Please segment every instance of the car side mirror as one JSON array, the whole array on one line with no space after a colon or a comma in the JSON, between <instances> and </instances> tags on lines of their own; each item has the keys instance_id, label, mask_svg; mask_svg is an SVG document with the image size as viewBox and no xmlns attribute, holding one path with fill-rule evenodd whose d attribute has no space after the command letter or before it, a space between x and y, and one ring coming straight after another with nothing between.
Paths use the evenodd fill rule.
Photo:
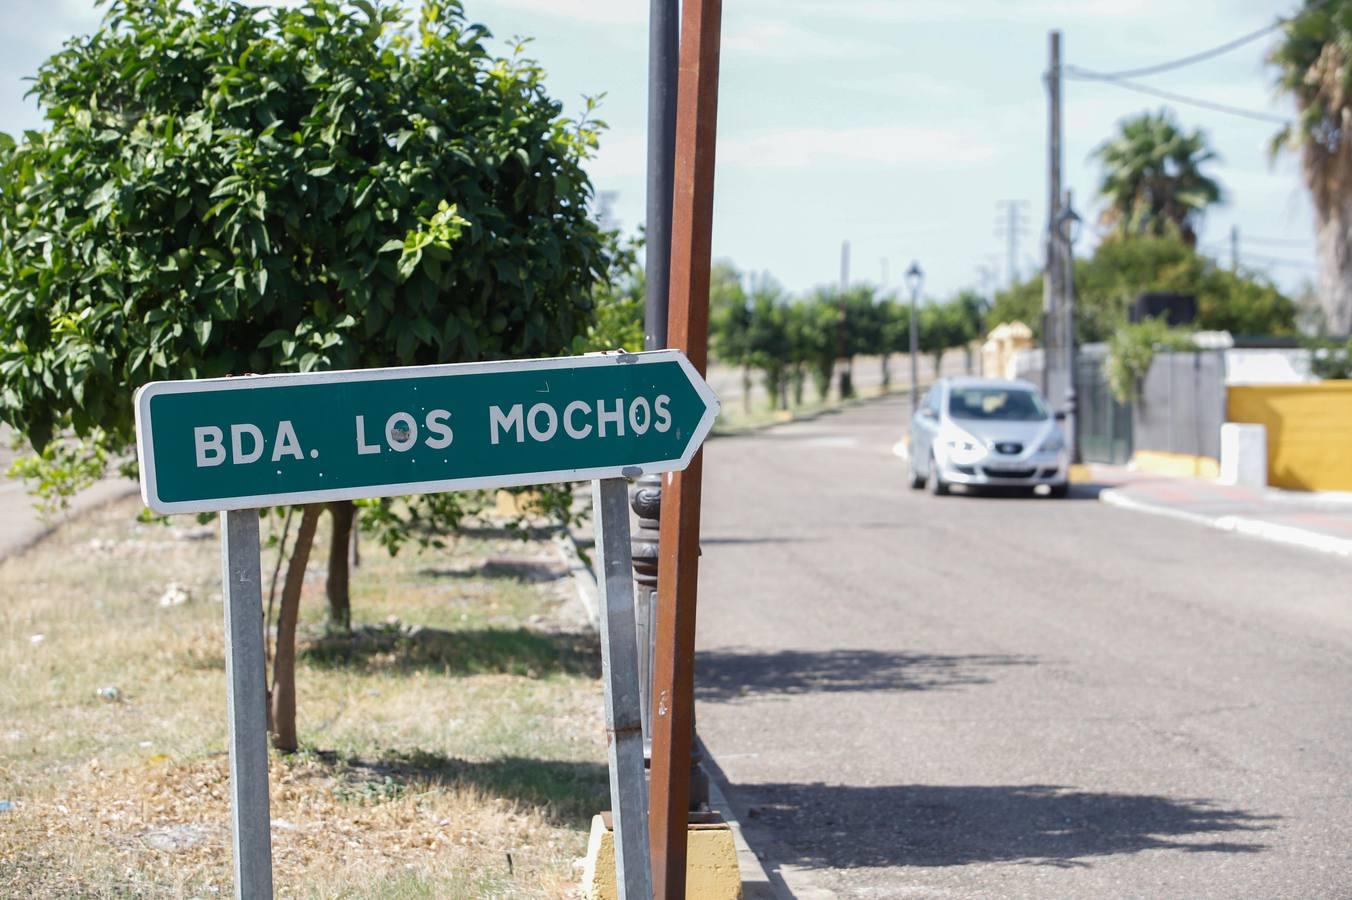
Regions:
<instances>
[{"instance_id":1,"label":"car side mirror","mask_svg":"<svg viewBox=\"0 0 1352 900\"><path fill-rule=\"evenodd\" d=\"M1054 413L1054 417L1055 421L1062 422L1067 419L1067 412L1064 410L1059 410Z\"/></svg>"}]
</instances>

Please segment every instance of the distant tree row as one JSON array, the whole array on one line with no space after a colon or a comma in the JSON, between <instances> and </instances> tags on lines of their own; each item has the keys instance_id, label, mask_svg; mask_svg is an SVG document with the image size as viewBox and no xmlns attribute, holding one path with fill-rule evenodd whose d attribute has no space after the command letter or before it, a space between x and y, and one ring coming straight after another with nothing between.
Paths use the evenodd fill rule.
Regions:
<instances>
[{"instance_id":1,"label":"distant tree row","mask_svg":"<svg viewBox=\"0 0 1352 900\"><path fill-rule=\"evenodd\" d=\"M807 382L811 380L819 399L828 398L839 367L838 391L843 398L853 395L851 372L855 356L881 356L884 388L891 386L891 355L908 352L910 339L909 304L870 285L853 285L842 294L838 288L818 288L805 296L793 297L769 276L745 276L728 262L716 262L711 279L711 351L720 362L742 367L748 389L754 373L760 376L773 408L783 409L804 403ZM962 347L971 353L971 344L982 337L986 303L975 292L964 292L943 303L925 302L918 309L918 350L939 359L947 349Z\"/></svg>"},{"instance_id":2,"label":"distant tree row","mask_svg":"<svg viewBox=\"0 0 1352 900\"><path fill-rule=\"evenodd\" d=\"M1195 251L1176 231L1157 236L1126 236L1110 233L1089 256L1075 259L1076 333L1081 342L1107 341L1127 323L1130 304L1143 292L1156 291L1194 295L1198 302L1197 329L1227 331L1237 335L1256 336L1293 335L1296 331L1297 305L1262 274L1241 268L1236 272ZM1040 335L1042 327L1043 283L1041 273L996 294L989 317L990 325L1021 320Z\"/></svg>"}]
</instances>

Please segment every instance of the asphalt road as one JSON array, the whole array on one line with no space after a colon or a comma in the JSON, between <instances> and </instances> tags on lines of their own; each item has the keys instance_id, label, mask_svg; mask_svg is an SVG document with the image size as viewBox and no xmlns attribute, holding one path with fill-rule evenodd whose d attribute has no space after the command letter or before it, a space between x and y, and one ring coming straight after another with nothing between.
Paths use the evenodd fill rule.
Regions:
<instances>
[{"instance_id":1,"label":"asphalt road","mask_svg":"<svg viewBox=\"0 0 1352 900\"><path fill-rule=\"evenodd\" d=\"M751 845L785 886L799 897L1352 897L1352 562L1105 506L1083 487L1070 499L934 496L907 489L902 464L891 452L906 411L893 399L752 436L716 440L707 445L698 663L698 728L725 775Z\"/></svg>"}]
</instances>

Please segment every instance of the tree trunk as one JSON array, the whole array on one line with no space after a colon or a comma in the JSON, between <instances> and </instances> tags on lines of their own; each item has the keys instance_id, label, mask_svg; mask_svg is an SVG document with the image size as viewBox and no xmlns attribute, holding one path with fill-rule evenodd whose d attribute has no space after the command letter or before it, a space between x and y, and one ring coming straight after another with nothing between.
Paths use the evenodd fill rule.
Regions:
<instances>
[{"instance_id":1,"label":"tree trunk","mask_svg":"<svg viewBox=\"0 0 1352 900\"><path fill-rule=\"evenodd\" d=\"M882 386L885 393L890 388L891 384L890 359L890 355L885 353L881 357L881 368Z\"/></svg>"},{"instance_id":2,"label":"tree trunk","mask_svg":"<svg viewBox=\"0 0 1352 900\"><path fill-rule=\"evenodd\" d=\"M360 545L360 531L357 514L354 506L353 524L351 530L351 568L354 569L360 568L361 564Z\"/></svg>"},{"instance_id":3,"label":"tree trunk","mask_svg":"<svg viewBox=\"0 0 1352 900\"><path fill-rule=\"evenodd\" d=\"M299 607L305 574L319 516L324 507L320 504L309 504L304 507L298 534L289 559L279 610L270 705L274 747L285 752L293 752L297 749L295 680L296 636Z\"/></svg>"},{"instance_id":4,"label":"tree trunk","mask_svg":"<svg viewBox=\"0 0 1352 900\"><path fill-rule=\"evenodd\" d=\"M744 366L742 372L743 400L744 413L750 413L751 409L752 379L751 370L749 366Z\"/></svg>"},{"instance_id":5,"label":"tree trunk","mask_svg":"<svg viewBox=\"0 0 1352 900\"><path fill-rule=\"evenodd\" d=\"M349 578L349 554L355 509L353 501L344 500L328 503L332 527L326 586L326 593L328 601L328 616L326 628L330 633L351 633Z\"/></svg>"},{"instance_id":6,"label":"tree trunk","mask_svg":"<svg viewBox=\"0 0 1352 900\"><path fill-rule=\"evenodd\" d=\"M1319 293L1325 328L1330 336L1345 337L1352 333L1352 246L1349 242L1349 230L1352 226L1352 199L1332 198L1329 209L1321 210L1322 215L1317 215L1316 252L1319 263Z\"/></svg>"}]
</instances>

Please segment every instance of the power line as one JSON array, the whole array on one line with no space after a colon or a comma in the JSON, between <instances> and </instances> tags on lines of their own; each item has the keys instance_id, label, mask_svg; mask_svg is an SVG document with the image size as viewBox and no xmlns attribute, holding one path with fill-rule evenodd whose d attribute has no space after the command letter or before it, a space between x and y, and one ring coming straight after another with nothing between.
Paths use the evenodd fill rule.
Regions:
<instances>
[{"instance_id":1,"label":"power line","mask_svg":"<svg viewBox=\"0 0 1352 900\"><path fill-rule=\"evenodd\" d=\"M1106 73L1100 73L1081 70L1083 77L1090 77L1101 80L1113 81L1126 78L1133 78L1156 74L1192 65L1224 54L1252 42L1273 32L1293 21L1318 10L1330 4L1333 0L1323 0L1294 15L1279 19L1272 24L1209 49L1167 62L1139 68Z\"/></svg>"},{"instance_id":2,"label":"power line","mask_svg":"<svg viewBox=\"0 0 1352 900\"><path fill-rule=\"evenodd\" d=\"M1312 261L1275 257L1245 253L1242 258L1245 260L1255 260L1263 264L1270 265L1282 265L1306 269L1313 269L1317 268L1316 264Z\"/></svg>"},{"instance_id":3,"label":"power line","mask_svg":"<svg viewBox=\"0 0 1352 900\"><path fill-rule=\"evenodd\" d=\"M1309 260L1301 260L1244 252L1241 256L1241 262L1256 262L1263 265L1296 267L1307 270L1317 268L1316 264ZM1204 252L1219 256L1229 252L1231 248L1220 244L1207 244L1199 248Z\"/></svg>"},{"instance_id":4,"label":"power line","mask_svg":"<svg viewBox=\"0 0 1352 900\"><path fill-rule=\"evenodd\" d=\"M1310 242L1306 240L1257 236L1250 235L1245 233L1242 238L1243 242L1275 247L1300 248L1304 248L1309 246Z\"/></svg>"},{"instance_id":5,"label":"power line","mask_svg":"<svg viewBox=\"0 0 1352 900\"><path fill-rule=\"evenodd\" d=\"M1270 113L1246 109L1199 98L1195 98L1117 78L1111 78L1082 70L1077 67L1067 66L1065 72L1067 77L1076 80L1097 82L1111 85L1173 102L1259 121L1281 125L1291 125L1290 119Z\"/></svg>"}]
</instances>

